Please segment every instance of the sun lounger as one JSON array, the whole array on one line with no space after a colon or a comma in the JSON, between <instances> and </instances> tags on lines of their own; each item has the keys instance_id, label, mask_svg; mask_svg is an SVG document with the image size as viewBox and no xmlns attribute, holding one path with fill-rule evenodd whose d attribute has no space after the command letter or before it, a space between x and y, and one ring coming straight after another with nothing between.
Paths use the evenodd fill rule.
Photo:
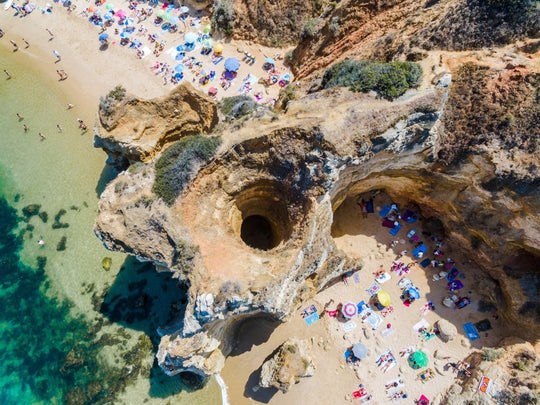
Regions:
<instances>
[{"instance_id":1,"label":"sun lounger","mask_svg":"<svg viewBox=\"0 0 540 405\"><path fill-rule=\"evenodd\" d=\"M389 213L391 209L390 206L386 205L379 211L379 216L380 216L384 218Z\"/></svg>"},{"instance_id":2,"label":"sun lounger","mask_svg":"<svg viewBox=\"0 0 540 405\"><path fill-rule=\"evenodd\" d=\"M389 232L392 236L396 236L399 231L402 227L402 225L398 223L398 224L393 227Z\"/></svg>"}]
</instances>

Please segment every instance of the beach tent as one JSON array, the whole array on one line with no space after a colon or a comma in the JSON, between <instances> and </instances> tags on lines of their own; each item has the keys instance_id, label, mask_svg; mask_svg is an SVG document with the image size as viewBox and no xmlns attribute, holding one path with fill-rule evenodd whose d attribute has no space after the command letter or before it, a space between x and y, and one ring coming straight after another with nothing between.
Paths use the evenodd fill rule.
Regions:
<instances>
[{"instance_id":1,"label":"beach tent","mask_svg":"<svg viewBox=\"0 0 540 405\"><path fill-rule=\"evenodd\" d=\"M216 44L213 49L214 53L217 55L221 55L223 51L223 45L221 44Z\"/></svg>"},{"instance_id":2,"label":"beach tent","mask_svg":"<svg viewBox=\"0 0 540 405\"><path fill-rule=\"evenodd\" d=\"M196 42L197 38L197 34L193 32L187 32L184 36L184 41L189 44L192 44Z\"/></svg>"},{"instance_id":3,"label":"beach tent","mask_svg":"<svg viewBox=\"0 0 540 405\"><path fill-rule=\"evenodd\" d=\"M379 290L377 293L377 300L382 306L386 307L390 305L391 304L391 300L389 295L386 291L382 290Z\"/></svg>"},{"instance_id":4,"label":"beach tent","mask_svg":"<svg viewBox=\"0 0 540 405\"><path fill-rule=\"evenodd\" d=\"M367 349L365 345L361 343L357 343L353 345L352 350L354 356L359 359L364 359L367 355Z\"/></svg>"},{"instance_id":5,"label":"beach tent","mask_svg":"<svg viewBox=\"0 0 540 405\"><path fill-rule=\"evenodd\" d=\"M422 368L427 366L428 362L428 358L425 352L419 350L414 352L409 356L408 360L409 364L413 369L417 369Z\"/></svg>"},{"instance_id":6,"label":"beach tent","mask_svg":"<svg viewBox=\"0 0 540 405\"><path fill-rule=\"evenodd\" d=\"M229 58L225 60L224 65L226 70L230 72L237 72L240 67L240 63L238 59L234 58Z\"/></svg>"},{"instance_id":7,"label":"beach tent","mask_svg":"<svg viewBox=\"0 0 540 405\"><path fill-rule=\"evenodd\" d=\"M357 305L351 302L347 302L342 306L342 310L341 311L345 318L350 318L354 317L357 313Z\"/></svg>"}]
</instances>

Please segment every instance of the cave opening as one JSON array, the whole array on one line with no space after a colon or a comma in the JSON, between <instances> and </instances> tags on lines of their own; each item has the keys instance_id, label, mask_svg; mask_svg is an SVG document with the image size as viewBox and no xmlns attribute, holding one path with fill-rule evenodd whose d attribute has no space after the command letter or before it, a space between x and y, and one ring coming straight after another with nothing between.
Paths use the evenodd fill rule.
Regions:
<instances>
[{"instance_id":1,"label":"cave opening","mask_svg":"<svg viewBox=\"0 0 540 405\"><path fill-rule=\"evenodd\" d=\"M248 246L262 250L269 250L275 247L279 244L279 239L276 234L270 221L262 215L251 215L244 219L241 226L241 238Z\"/></svg>"}]
</instances>

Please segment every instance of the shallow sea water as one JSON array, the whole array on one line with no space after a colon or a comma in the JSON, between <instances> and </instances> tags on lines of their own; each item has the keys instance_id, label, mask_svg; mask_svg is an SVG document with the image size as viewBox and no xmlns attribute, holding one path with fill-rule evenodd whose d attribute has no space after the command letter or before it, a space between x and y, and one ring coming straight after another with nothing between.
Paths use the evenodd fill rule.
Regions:
<instances>
[{"instance_id":1,"label":"shallow sea water","mask_svg":"<svg viewBox=\"0 0 540 405\"><path fill-rule=\"evenodd\" d=\"M78 127L78 116L91 125L95 111L82 111L78 106L66 111L68 100L57 83L44 79L33 64L0 47L0 64L15 76L13 80L0 79L0 268L0 404L82 404L86 403L143 404L221 404L219 385L213 379L201 390L191 390L180 377L167 377L152 363L159 339L155 329L174 316L181 316L186 291L166 274L157 274L151 265L139 263L121 254L106 251L92 231L99 193L114 174L105 167L106 154L93 148L91 131L83 135ZM30 204L40 204L40 211L49 214L46 221L37 216L25 217L21 209ZM101 264L104 256L112 257L112 269L106 273ZM67 228L53 229L52 224L62 211L59 222L69 224ZM65 250L58 251L57 246L65 236ZM41 141L37 132L44 133L47 139ZM24 123L30 128L26 134L22 128ZM37 245L40 239L46 242L44 246ZM25 118L19 121L17 111ZM57 123L64 129L59 133Z\"/></svg>"}]
</instances>

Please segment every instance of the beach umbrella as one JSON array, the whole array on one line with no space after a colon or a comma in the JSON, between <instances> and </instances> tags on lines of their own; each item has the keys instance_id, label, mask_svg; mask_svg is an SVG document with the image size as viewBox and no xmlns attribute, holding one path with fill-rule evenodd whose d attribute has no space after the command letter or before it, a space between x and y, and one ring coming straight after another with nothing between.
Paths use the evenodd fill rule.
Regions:
<instances>
[{"instance_id":1,"label":"beach umbrella","mask_svg":"<svg viewBox=\"0 0 540 405\"><path fill-rule=\"evenodd\" d=\"M126 17L126 12L122 10L120 10L115 13L115 14L117 17L121 19Z\"/></svg>"},{"instance_id":2,"label":"beach umbrella","mask_svg":"<svg viewBox=\"0 0 540 405\"><path fill-rule=\"evenodd\" d=\"M213 49L215 54L221 54L223 51L223 45L221 44L216 44Z\"/></svg>"},{"instance_id":3,"label":"beach umbrella","mask_svg":"<svg viewBox=\"0 0 540 405\"><path fill-rule=\"evenodd\" d=\"M215 87L210 87L208 91L209 94L212 95L218 94L217 93L218 90Z\"/></svg>"},{"instance_id":4,"label":"beach umbrella","mask_svg":"<svg viewBox=\"0 0 540 405\"><path fill-rule=\"evenodd\" d=\"M291 78L291 75L289 73L285 73L281 75L280 79L284 81L289 82Z\"/></svg>"},{"instance_id":5,"label":"beach umbrella","mask_svg":"<svg viewBox=\"0 0 540 405\"><path fill-rule=\"evenodd\" d=\"M108 33L103 33L97 38L101 41L104 41L108 39L109 35Z\"/></svg>"},{"instance_id":6,"label":"beach umbrella","mask_svg":"<svg viewBox=\"0 0 540 405\"><path fill-rule=\"evenodd\" d=\"M92 5L91 5L87 8L88 12L92 13L96 10L96 6Z\"/></svg>"},{"instance_id":7,"label":"beach umbrella","mask_svg":"<svg viewBox=\"0 0 540 405\"><path fill-rule=\"evenodd\" d=\"M417 369L425 367L428 365L428 358L425 352L424 352L420 350L414 352L409 356L408 360L409 364L413 369Z\"/></svg>"},{"instance_id":8,"label":"beach umbrella","mask_svg":"<svg viewBox=\"0 0 540 405\"><path fill-rule=\"evenodd\" d=\"M203 46L206 47L212 47L213 41L212 43L212 39L208 38L206 39L204 39L204 41L202 43Z\"/></svg>"},{"instance_id":9,"label":"beach umbrella","mask_svg":"<svg viewBox=\"0 0 540 405\"><path fill-rule=\"evenodd\" d=\"M128 38L131 34L131 32L127 31L122 31L122 33L120 35L121 38Z\"/></svg>"},{"instance_id":10,"label":"beach umbrella","mask_svg":"<svg viewBox=\"0 0 540 405\"><path fill-rule=\"evenodd\" d=\"M189 8L185 6L181 6L179 10L181 14L189 13Z\"/></svg>"},{"instance_id":11,"label":"beach umbrella","mask_svg":"<svg viewBox=\"0 0 540 405\"><path fill-rule=\"evenodd\" d=\"M197 34L193 32L187 32L184 36L184 41L187 43L191 44L196 42L197 38Z\"/></svg>"},{"instance_id":12,"label":"beach umbrella","mask_svg":"<svg viewBox=\"0 0 540 405\"><path fill-rule=\"evenodd\" d=\"M113 18L113 16L110 12L106 12L108 13L104 14L103 18L106 20L109 20Z\"/></svg>"},{"instance_id":13,"label":"beach umbrella","mask_svg":"<svg viewBox=\"0 0 540 405\"><path fill-rule=\"evenodd\" d=\"M163 20L168 21L169 21L172 16L172 14L168 12L164 13L162 16Z\"/></svg>"},{"instance_id":14,"label":"beach umbrella","mask_svg":"<svg viewBox=\"0 0 540 405\"><path fill-rule=\"evenodd\" d=\"M350 318L354 317L357 313L357 305L351 302L346 302L342 307L342 313L346 318Z\"/></svg>"},{"instance_id":15,"label":"beach umbrella","mask_svg":"<svg viewBox=\"0 0 540 405\"><path fill-rule=\"evenodd\" d=\"M225 60L224 65L226 70L232 72L237 72L240 67L240 63L238 59L234 58L229 58Z\"/></svg>"},{"instance_id":16,"label":"beach umbrella","mask_svg":"<svg viewBox=\"0 0 540 405\"><path fill-rule=\"evenodd\" d=\"M124 24L127 25L134 25L134 23L135 23L133 18L126 18Z\"/></svg>"},{"instance_id":17,"label":"beach umbrella","mask_svg":"<svg viewBox=\"0 0 540 405\"><path fill-rule=\"evenodd\" d=\"M383 290L379 290L377 293L377 299L380 304L385 307L389 306L391 304L391 300L389 294L385 291Z\"/></svg>"},{"instance_id":18,"label":"beach umbrella","mask_svg":"<svg viewBox=\"0 0 540 405\"><path fill-rule=\"evenodd\" d=\"M367 355L367 349L365 345L361 343L357 343L353 345L352 350L353 354L356 358L361 359L365 358Z\"/></svg>"},{"instance_id":19,"label":"beach umbrella","mask_svg":"<svg viewBox=\"0 0 540 405\"><path fill-rule=\"evenodd\" d=\"M211 25L206 25L203 30L204 33L208 34L211 30Z\"/></svg>"},{"instance_id":20,"label":"beach umbrella","mask_svg":"<svg viewBox=\"0 0 540 405\"><path fill-rule=\"evenodd\" d=\"M418 299L420 298L420 294L418 290L415 288L410 288L406 290L405 293L407 295L411 298L414 299Z\"/></svg>"},{"instance_id":21,"label":"beach umbrella","mask_svg":"<svg viewBox=\"0 0 540 405\"><path fill-rule=\"evenodd\" d=\"M114 6L115 5L111 3L107 3L105 7L106 7L107 10L111 10Z\"/></svg>"},{"instance_id":22,"label":"beach umbrella","mask_svg":"<svg viewBox=\"0 0 540 405\"><path fill-rule=\"evenodd\" d=\"M275 65L275 63L274 59L268 57L266 58L265 59L265 63L273 65Z\"/></svg>"},{"instance_id":23,"label":"beach umbrella","mask_svg":"<svg viewBox=\"0 0 540 405\"><path fill-rule=\"evenodd\" d=\"M173 24L177 24L179 22L179 18L177 16L173 15L172 14L169 20L170 23Z\"/></svg>"},{"instance_id":24,"label":"beach umbrella","mask_svg":"<svg viewBox=\"0 0 540 405\"><path fill-rule=\"evenodd\" d=\"M156 14L157 17L163 18L164 15L168 13L164 10L161 9L157 11Z\"/></svg>"},{"instance_id":25,"label":"beach umbrella","mask_svg":"<svg viewBox=\"0 0 540 405\"><path fill-rule=\"evenodd\" d=\"M183 64L177 64L174 69L176 73L182 73L184 71L185 67Z\"/></svg>"}]
</instances>

